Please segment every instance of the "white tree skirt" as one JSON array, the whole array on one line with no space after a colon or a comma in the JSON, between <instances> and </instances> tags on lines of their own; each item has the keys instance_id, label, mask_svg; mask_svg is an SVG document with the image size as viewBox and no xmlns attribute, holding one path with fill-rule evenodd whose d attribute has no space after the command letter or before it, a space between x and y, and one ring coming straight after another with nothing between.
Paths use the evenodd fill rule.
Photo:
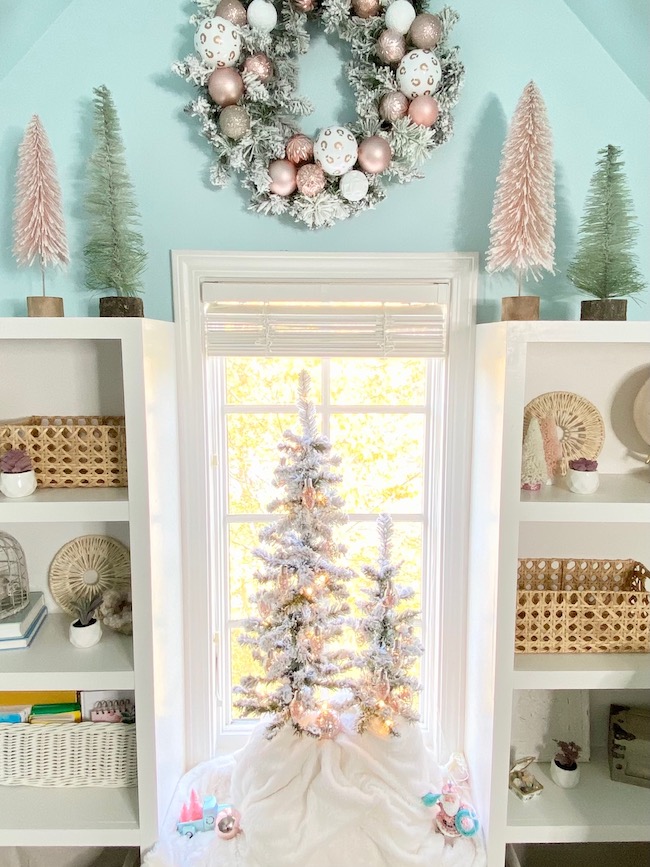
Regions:
<instances>
[{"instance_id":1,"label":"white tree skirt","mask_svg":"<svg viewBox=\"0 0 650 867\"><path fill-rule=\"evenodd\" d=\"M434 809L425 807L420 799L427 791L440 792L442 773L425 746L418 725L401 724L401 737L380 738L370 733L361 736L344 730L334 741L298 737L286 726L271 742L264 738L264 725L257 726L245 748L229 757L206 761L187 773L180 783L164 825L161 839L145 860L147 867L435 867L484 867L486 862L481 836L448 840L435 830L432 820ZM242 833L233 840L221 840L214 831L199 833L192 838L181 837L175 829L180 810L194 788L200 798L213 793L219 803L231 803L241 814Z\"/></svg>"}]
</instances>

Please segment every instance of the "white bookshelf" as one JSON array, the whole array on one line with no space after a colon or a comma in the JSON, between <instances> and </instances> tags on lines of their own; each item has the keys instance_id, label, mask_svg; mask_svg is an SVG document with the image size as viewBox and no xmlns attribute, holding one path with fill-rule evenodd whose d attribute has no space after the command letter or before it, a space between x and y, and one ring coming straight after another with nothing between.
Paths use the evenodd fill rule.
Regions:
<instances>
[{"instance_id":1,"label":"white bookshelf","mask_svg":"<svg viewBox=\"0 0 650 867\"><path fill-rule=\"evenodd\" d=\"M0 786L0 846L133 846L145 852L153 843L178 780L184 771L182 615L174 325L141 319L14 319L0 319L0 405L3 419L37 415L124 415L126 419L129 489L38 489L32 496L13 501L0 495L0 528L14 535L25 549L31 589L44 591L50 614L29 649L0 653L0 690L79 690L134 689L136 694L138 786L134 788L82 788L74 789ZM130 547L134 622L133 637L105 630L101 642L92 649L78 650L67 639L70 618L56 609L47 585L47 567L61 544L87 532L115 536Z\"/></svg>"},{"instance_id":2,"label":"white bookshelf","mask_svg":"<svg viewBox=\"0 0 650 867\"><path fill-rule=\"evenodd\" d=\"M604 748L606 744L606 708L610 700L650 704L650 654L514 654L517 559L528 557L634 558L650 566L650 469L642 462L647 450L633 427L632 402L639 387L650 375L650 327L644 322L506 322L479 326L477 335L468 634L469 670L466 691L466 750L472 771L474 793L487 838L489 867L503 865L506 844L650 841L650 791L610 780ZM548 764L532 769L545 788L541 795L525 804L507 789L511 756L511 718L514 690L590 690L592 725L592 761L581 765L581 781L574 790L561 790L548 778ZM523 410L531 398L548 391L570 391L584 396L599 409L605 424L605 443L599 459L600 488L591 496L571 494L561 482L535 493L519 491Z\"/></svg>"}]
</instances>

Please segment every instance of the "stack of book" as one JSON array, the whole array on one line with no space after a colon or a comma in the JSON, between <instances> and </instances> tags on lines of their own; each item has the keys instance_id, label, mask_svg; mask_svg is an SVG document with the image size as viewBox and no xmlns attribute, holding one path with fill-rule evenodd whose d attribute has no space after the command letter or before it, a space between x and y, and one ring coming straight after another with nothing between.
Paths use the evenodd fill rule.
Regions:
<instances>
[{"instance_id":1,"label":"stack of book","mask_svg":"<svg viewBox=\"0 0 650 867\"><path fill-rule=\"evenodd\" d=\"M17 613L0 620L0 651L24 648L29 646L38 632L47 614L43 593L39 592L30 592L28 605Z\"/></svg>"}]
</instances>

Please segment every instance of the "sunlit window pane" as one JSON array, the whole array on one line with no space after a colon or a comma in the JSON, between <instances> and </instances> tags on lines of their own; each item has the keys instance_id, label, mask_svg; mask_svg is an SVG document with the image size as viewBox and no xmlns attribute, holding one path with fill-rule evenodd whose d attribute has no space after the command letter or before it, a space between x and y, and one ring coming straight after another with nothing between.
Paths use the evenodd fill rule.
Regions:
<instances>
[{"instance_id":1,"label":"sunlit window pane","mask_svg":"<svg viewBox=\"0 0 650 867\"><path fill-rule=\"evenodd\" d=\"M239 637L243 630L239 628L233 628L230 632L231 679L234 687L240 682L241 678L247 675L263 675L262 665L254 660L249 646L242 646L239 641ZM234 706L234 699L237 697L233 695L231 705L231 718L236 719L241 718L241 711Z\"/></svg>"},{"instance_id":2,"label":"sunlit window pane","mask_svg":"<svg viewBox=\"0 0 650 867\"><path fill-rule=\"evenodd\" d=\"M304 368L310 374L312 381L311 398L317 404L321 402L321 361L313 358L302 359L298 358L248 357L247 358L226 358L226 400L227 404L244 405L295 404L299 374Z\"/></svg>"},{"instance_id":3,"label":"sunlit window pane","mask_svg":"<svg viewBox=\"0 0 650 867\"><path fill-rule=\"evenodd\" d=\"M358 405L396 405L421 406L425 404L426 361L422 359L378 358L361 358L353 360L345 359L331 359L331 404Z\"/></svg>"},{"instance_id":4,"label":"sunlit window pane","mask_svg":"<svg viewBox=\"0 0 650 867\"><path fill-rule=\"evenodd\" d=\"M254 578L255 571L263 565L259 558L254 557L252 551L260 545L259 538L259 533L264 525L259 523L238 523L229 525L229 548L230 616L231 620L240 620L256 614L255 608L250 602L251 595L257 591L258 585Z\"/></svg>"}]
</instances>

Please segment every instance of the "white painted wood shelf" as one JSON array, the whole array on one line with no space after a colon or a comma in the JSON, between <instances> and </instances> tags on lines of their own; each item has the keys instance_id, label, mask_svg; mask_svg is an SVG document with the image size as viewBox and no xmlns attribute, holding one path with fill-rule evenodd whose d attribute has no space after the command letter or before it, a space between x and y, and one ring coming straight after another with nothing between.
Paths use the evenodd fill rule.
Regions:
<instances>
[{"instance_id":1,"label":"white painted wood shelf","mask_svg":"<svg viewBox=\"0 0 650 867\"><path fill-rule=\"evenodd\" d=\"M650 689L650 653L604 654L552 654L515 654L513 678L513 689Z\"/></svg>"},{"instance_id":2,"label":"white painted wood shelf","mask_svg":"<svg viewBox=\"0 0 650 867\"><path fill-rule=\"evenodd\" d=\"M125 522L129 520L128 488L75 488L67 489L39 488L31 496L18 499L7 498L0 494L0 523L77 522Z\"/></svg>"},{"instance_id":3,"label":"white painted wood shelf","mask_svg":"<svg viewBox=\"0 0 650 867\"><path fill-rule=\"evenodd\" d=\"M521 521L552 522L575 522L630 523L650 521L650 473L643 471L639 473L619 474L601 474L599 488L594 494L586 495L575 494L567 489L562 480L556 484L544 486L539 492L521 491L519 515Z\"/></svg>"}]
</instances>

